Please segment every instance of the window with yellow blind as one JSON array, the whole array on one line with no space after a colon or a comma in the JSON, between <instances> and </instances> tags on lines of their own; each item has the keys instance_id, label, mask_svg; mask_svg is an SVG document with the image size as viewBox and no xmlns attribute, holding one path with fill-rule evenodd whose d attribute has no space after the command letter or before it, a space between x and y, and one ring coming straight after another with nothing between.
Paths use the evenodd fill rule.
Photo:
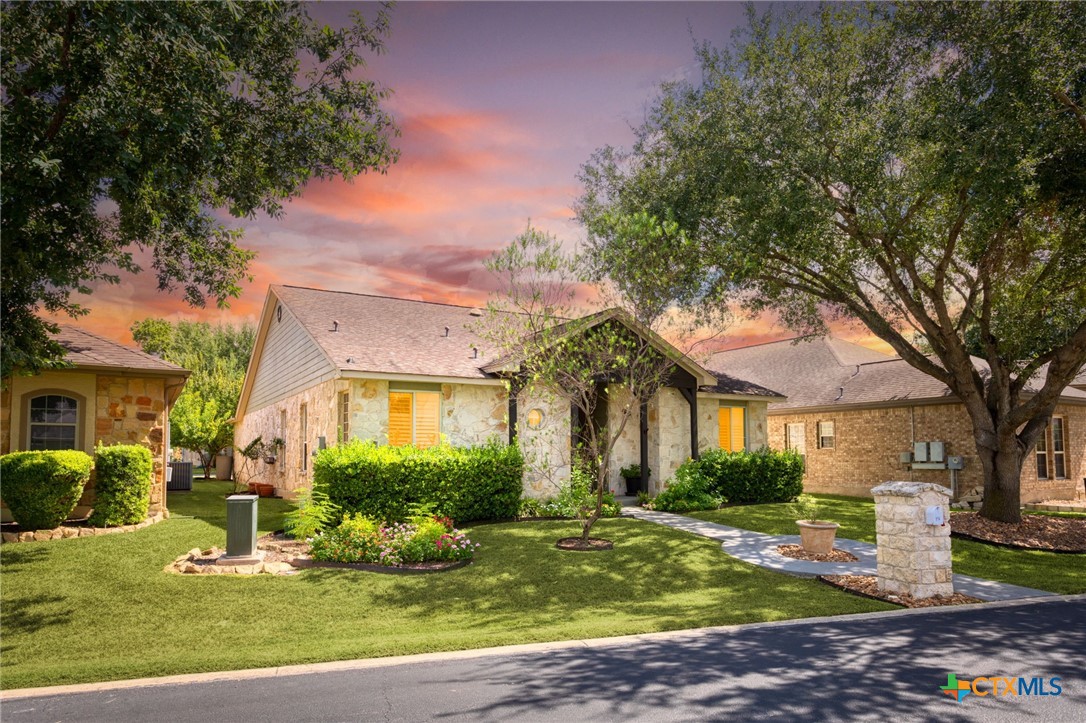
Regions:
<instances>
[{"instance_id":1,"label":"window with yellow blind","mask_svg":"<svg viewBox=\"0 0 1086 723\"><path fill-rule=\"evenodd\" d=\"M745 408L739 407L720 406L718 411L719 423L719 448L726 451L740 451L745 450Z\"/></svg>"},{"instance_id":2,"label":"window with yellow blind","mask_svg":"<svg viewBox=\"0 0 1086 723\"><path fill-rule=\"evenodd\" d=\"M408 391L389 391L389 444L396 446L414 444L419 447L429 447L438 443L440 436L440 392Z\"/></svg>"}]
</instances>

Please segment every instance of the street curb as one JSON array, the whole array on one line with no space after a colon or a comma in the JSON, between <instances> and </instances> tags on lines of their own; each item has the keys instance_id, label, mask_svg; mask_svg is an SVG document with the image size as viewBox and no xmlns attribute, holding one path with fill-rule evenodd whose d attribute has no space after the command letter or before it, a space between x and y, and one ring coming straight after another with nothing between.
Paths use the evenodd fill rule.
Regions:
<instances>
[{"instance_id":1,"label":"street curb","mask_svg":"<svg viewBox=\"0 0 1086 723\"><path fill-rule=\"evenodd\" d=\"M210 682L225 682L277 677L381 668L422 663L436 663L496 656L551 652L579 648L599 648L616 647L651 641L692 639L719 634L732 634L744 631L833 622L868 620L917 615L952 615L959 612L1066 602L1086 602L1086 593L964 605L906 609L845 615L815 617L600 638L515 645L453 651L250 669L66 685L0 691L0 702L29 698Z\"/></svg>"}]
</instances>

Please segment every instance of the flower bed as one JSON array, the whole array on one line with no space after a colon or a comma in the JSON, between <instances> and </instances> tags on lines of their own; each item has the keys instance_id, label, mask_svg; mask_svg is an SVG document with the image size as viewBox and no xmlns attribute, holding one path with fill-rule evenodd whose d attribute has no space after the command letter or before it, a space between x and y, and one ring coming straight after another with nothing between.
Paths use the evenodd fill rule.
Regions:
<instances>
[{"instance_id":1,"label":"flower bed","mask_svg":"<svg viewBox=\"0 0 1086 723\"><path fill-rule=\"evenodd\" d=\"M387 525L357 514L348 517L337 527L323 532L310 539L310 557L317 562L346 563L360 563L390 567L404 567L439 562L453 563L471 560L479 545L472 543L465 533L454 528L450 520L438 517L417 517L407 521Z\"/></svg>"}]
</instances>

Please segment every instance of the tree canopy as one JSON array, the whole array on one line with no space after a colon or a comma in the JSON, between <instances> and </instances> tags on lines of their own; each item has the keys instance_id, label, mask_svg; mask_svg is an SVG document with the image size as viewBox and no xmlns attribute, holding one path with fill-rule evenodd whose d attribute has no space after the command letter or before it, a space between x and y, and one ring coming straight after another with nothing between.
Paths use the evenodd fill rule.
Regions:
<instances>
[{"instance_id":1,"label":"tree canopy","mask_svg":"<svg viewBox=\"0 0 1086 723\"><path fill-rule=\"evenodd\" d=\"M333 29L313 21L304 2L223 2L193 3L63 2L3 3L0 13L4 39L0 54L4 106L0 126L3 138L0 236L2 240L2 377L16 368L31 372L64 356L39 312L79 314L86 310L72 295L88 292L92 283L117 282L119 271L138 271L134 251L145 251L163 292L180 287L188 304L202 306L212 297L222 306L237 293L253 253L238 246L241 233L225 220L283 213L283 204L314 178L349 177L371 170L384 171L395 159L393 122L380 105L389 91L361 76L366 53L381 53L390 22L385 5L369 20L356 12L347 28Z\"/></svg>"},{"instance_id":2,"label":"tree canopy","mask_svg":"<svg viewBox=\"0 0 1086 723\"><path fill-rule=\"evenodd\" d=\"M1019 483L1023 457L1039 440L1062 392L1086 360L1086 19L1086 4L903 3L894 5L828 5L749 15L749 27L728 47L699 46L702 81L665 86L630 151L603 147L582 169L585 190L577 208L596 258L621 258L629 243L614 222L638 211L679 226L634 267L645 283L673 282L664 295L689 307L718 308L737 302L752 314L770 310L798 332L826 332L828 317L859 319L910 364L946 384L963 401L972 421L986 488L983 515L1012 522L1019 518Z\"/></svg>"},{"instance_id":3,"label":"tree canopy","mask_svg":"<svg viewBox=\"0 0 1086 723\"><path fill-rule=\"evenodd\" d=\"M163 319L149 318L133 324L131 328L134 339L145 352L159 355L169 361L191 370L192 374L170 411L171 441L176 446L194 451L201 456L206 476L212 459L222 450L232 446L234 426L231 421L235 412L255 339L255 328L248 324L238 327L226 325L212 326L205 322L169 322Z\"/></svg>"}]
</instances>

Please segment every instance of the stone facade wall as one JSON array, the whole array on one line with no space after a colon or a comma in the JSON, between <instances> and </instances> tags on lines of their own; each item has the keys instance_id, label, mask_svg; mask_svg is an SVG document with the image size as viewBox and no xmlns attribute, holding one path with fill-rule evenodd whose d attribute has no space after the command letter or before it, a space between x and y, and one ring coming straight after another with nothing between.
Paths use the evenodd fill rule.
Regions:
<instances>
[{"instance_id":1,"label":"stone facade wall","mask_svg":"<svg viewBox=\"0 0 1086 723\"><path fill-rule=\"evenodd\" d=\"M441 384L442 402L441 433L450 444L457 446L471 446L483 444L493 438L498 438L503 443L508 443L508 392L504 386L461 384Z\"/></svg>"},{"instance_id":2,"label":"stone facade wall","mask_svg":"<svg viewBox=\"0 0 1086 723\"><path fill-rule=\"evenodd\" d=\"M607 399L609 424L615 429L620 424L624 410L629 409L629 415L622 431L613 448L611 462L609 466L608 489L616 494L625 495L625 480L620 476L621 467L640 463L640 414L639 405L627 389L612 389L608 391Z\"/></svg>"},{"instance_id":3,"label":"stone facade wall","mask_svg":"<svg viewBox=\"0 0 1086 723\"><path fill-rule=\"evenodd\" d=\"M769 445L776 449L784 449L786 424L798 422L805 424L806 456L805 491L863 497L869 497L871 488L892 479L934 483L951 487L951 475L949 470L913 470L899 461L900 453L911 450L913 441L943 441L947 443L947 454L964 456L964 469L957 473L958 498L975 498L983 488L983 474L976 453L971 423L962 405L954 403L860 409L843 408L826 412L777 411L769 416ZM1022 478L1022 499L1024 503L1045 499L1082 497L1083 479L1086 475L1086 406L1060 404L1055 413L1066 417L1068 434L1067 479L1037 480L1035 458L1031 452L1025 460ZM836 438L834 449L817 449L817 423L821 421L834 421Z\"/></svg>"},{"instance_id":4,"label":"stone facade wall","mask_svg":"<svg viewBox=\"0 0 1086 723\"><path fill-rule=\"evenodd\" d=\"M165 432L167 420L165 380L158 378L147 378L99 375L97 378L94 429L95 440L105 445L118 444L140 444L150 449L153 460L153 477L151 495L151 513L166 509L165 468ZM86 493L80 504L91 503Z\"/></svg>"},{"instance_id":5,"label":"stone facade wall","mask_svg":"<svg viewBox=\"0 0 1086 723\"><path fill-rule=\"evenodd\" d=\"M568 401L538 391L523 390L518 398L518 439L525 460L524 495L536 498L554 497L569 480L571 473L571 411ZM528 413L537 407L543 414L543 420L539 429L530 429L527 424Z\"/></svg>"},{"instance_id":6,"label":"stone facade wall","mask_svg":"<svg viewBox=\"0 0 1086 723\"><path fill-rule=\"evenodd\" d=\"M920 598L953 594L953 587L949 514L949 490L937 484L896 481L885 483L872 490L876 505L877 561L878 586L880 590L896 593L904 593ZM941 509L943 524L935 525L926 523L926 511L929 506Z\"/></svg>"},{"instance_id":7,"label":"stone facade wall","mask_svg":"<svg viewBox=\"0 0 1086 723\"><path fill-rule=\"evenodd\" d=\"M131 375L97 375L90 372L68 371L52 371L29 377L11 378L2 396L3 429L1 434L4 453L23 448L22 429L25 425L22 406L26 396L45 391L71 394L83 400L85 408L80 411L80 428L79 449L93 456L95 444L138 444L146 447L152 452L153 472L150 508L152 515L166 510L165 453L167 416L166 401L166 384L179 384L183 380ZM91 513L94 501L94 473L72 515L75 519ZM3 519L8 520L6 507L3 511Z\"/></svg>"}]
</instances>

